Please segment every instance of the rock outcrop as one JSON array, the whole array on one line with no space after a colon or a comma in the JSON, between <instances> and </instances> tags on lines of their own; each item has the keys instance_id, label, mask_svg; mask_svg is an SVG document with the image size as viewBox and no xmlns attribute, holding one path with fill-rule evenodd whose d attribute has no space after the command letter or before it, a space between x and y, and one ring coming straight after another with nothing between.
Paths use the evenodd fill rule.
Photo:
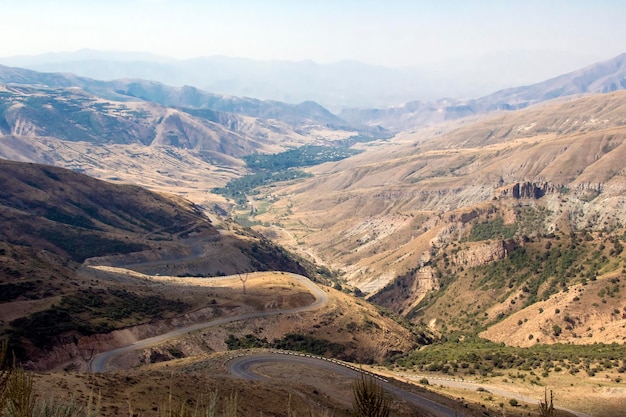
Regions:
<instances>
[{"instance_id":1,"label":"rock outcrop","mask_svg":"<svg viewBox=\"0 0 626 417\"><path fill-rule=\"evenodd\" d=\"M461 250L454 254L450 258L451 262L454 266L461 267L473 267L490 263L506 258L510 250L516 247L514 240L506 241L499 240L501 241L490 242L474 245L466 249Z\"/></svg>"},{"instance_id":2,"label":"rock outcrop","mask_svg":"<svg viewBox=\"0 0 626 417\"><path fill-rule=\"evenodd\" d=\"M440 287L440 282L433 267L427 265L416 269L402 276L398 277L389 284L382 290L370 298L372 302L379 305L383 305L398 314L406 313L410 308L419 303L427 293Z\"/></svg>"},{"instance_id":3,"label":"rock outcrop","mask_svg":"<svg viewBox=\"0 0 626 417\"><path fill-rule=\"evenodd\" d=\"M562 187L559 185L552 184L548 182L532 182L528 181L515 183L510 189L506 189L503 193L504 196L510 196L516 199L538 199L549 193L556 193L560 191Z\"/></svg>"}]
</instances>

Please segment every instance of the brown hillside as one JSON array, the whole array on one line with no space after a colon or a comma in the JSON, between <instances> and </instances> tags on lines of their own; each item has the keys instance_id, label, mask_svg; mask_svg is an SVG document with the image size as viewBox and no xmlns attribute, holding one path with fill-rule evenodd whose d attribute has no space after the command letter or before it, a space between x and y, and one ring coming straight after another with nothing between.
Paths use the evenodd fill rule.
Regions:
<instances>
[{"instance_id":1,"label":"brown hillside","mask_svg":"<svg viewBox=\"0 0 626 417\"><path fill-rule=\"evenodd\" d=\"M568 288L568 291L559 294L528 308L513 314L505 320L492 326L480 334L481 337L498 342L503 342L508 345L525 347L540 343L572 343L576 344L609 343L625 344L626 338L626 281L622 275L614 273L584 285L579 283Z\"/></svg>"},{"instance_id":2,"label":"brown hillside","mask_svg":"<svg viewBox=\"0 0 626 417\"><path fill-rule=\"evenodd\" d=\"M46 357L55 346L75 343L77 338L109 333L114 330L171 317L205 305L209 300L186 302L168 293L165 288L146 288L143 280L130 285L115 278L106 283L80 267L81 263L90 264L125 265L155 274L212 276L262 270L281 270L316 276L315 269L309 264L296 259L287 252L255 234L230 223L221 223L219 231L195 204L176 196L158 194L136 186L111 184L61 168L0 160L0 283L2 296L0 300L0 328L3 338L8 336L20 359L28 358L36 361Z\"/></svg>"},{"instance_id":3,"label":"brown hillside","mask_svg":"<svg viewBox=\"0 0 626 417\"><path fill-rule=\"evenodd\" d=\"M177 197L168 197L150 192L137 186L115 185L59 168L0 160L0 203L2 207L3 241L8 243L35 246L79 262L91 257L153 249L190 235L197 235L206 237L217 236L218 232L195 206Z\"/></svg>"},{"instance_id":4,"label":"brown hillside","mask_svg":"<svg viewBox=\"0 0 626 417\"><path fill-rule=\"evenodd\" d=\"M189 197L193 202L211 207L217 202L222 203L224 199L210 193L211 188L224 186L228 181L247 172L241 157L255 153L276 153L297 146L340 142L359 133L350 127L332 126L308 118L309 110L306 105L299 107L256 101L257 105L268 108L263 117L254 117L236 113L225 113L204 109L168 107L133 97L114 95L119 100L113 100L88 93L79 88L42 87L49 78L32 85L0 85L0 157L13 160L60 166L84 173L100 179L140 185L156 191L174 192ZM289 112L288 120L280 119L282 109ZM230 110L243 110L242 104L247 100L240 99L241 103Z\"/></svg>"},{"instance_id":5,"label":"brown hillside","mask_svg":"<svg viewBox=\"0 0 626 417\"><path fill-rule=\"evenodd\" d=\"M270 189L272 202L258 220L273 223L288 232L283 243L307 249L325 262L345 271L349 281L368 291L380 288L393 277L402 274L420 264L437 241L454 239L457 220L462 213L494 199L511 198L510 204L518 204L514 195L516 184L529 184L546 195L541 201L555 216L546 224L553 229L560 218L566 217L576 227L601 227L605 222L626 224L626 215L622 209L626 179L621 161L626 157L626 134L622 116L626 108L626 92L585 97L570 101L548 104L518 112L495 116L441 135L403 134L385 143L364 147L366 152L343 161L312 168L315 177L288 187ZM450 224L443 213L458 211ZM558 197L560 192L569 193L565 199Z\"/></svg>"}]
</instances>

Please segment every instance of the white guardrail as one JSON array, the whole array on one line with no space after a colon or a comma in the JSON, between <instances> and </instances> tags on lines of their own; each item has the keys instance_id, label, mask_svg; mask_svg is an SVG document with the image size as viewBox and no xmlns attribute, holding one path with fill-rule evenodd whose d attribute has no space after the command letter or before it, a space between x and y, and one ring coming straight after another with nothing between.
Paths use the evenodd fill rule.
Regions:
<instances>
[{"instance_id":1,"label":"white guardrail","mask_svg":"<svg viewBox=\"0 0 626 417\"><path fill-rule=\"evenodd\" d=\"M333 358L328 358L321 356L298 352L293 351L279 350L268 350L261 352L283 355L297 356L310 358L320 360L326 361L352 370L369 376L383 382L388 383L389 381L381 376L356 366L348 362L341 361ZM239 353L239 354L230 356L222 363L225 367L228 362L236 358L248 356L251 354Z\"/></svg>"}]
</instances>

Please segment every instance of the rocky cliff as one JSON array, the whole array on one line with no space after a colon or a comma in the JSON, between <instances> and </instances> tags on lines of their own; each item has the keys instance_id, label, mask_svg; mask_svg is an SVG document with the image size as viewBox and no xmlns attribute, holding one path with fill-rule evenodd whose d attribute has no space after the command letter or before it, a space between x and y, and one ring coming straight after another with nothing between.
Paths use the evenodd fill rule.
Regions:
<instances>
[{"instance_id":1,"label":"rocky cliff","mask_svg":"<svg viewBox=\"0 0 626 417\"><path fill-rule=\"evenodd\" d=\"M517 246L514 240L499 240L491 242L480 243L459 251L451 255L449 259L453 267L473 267L486 264L497 261L506 257L511 250Z\"/></svg>"}]
</instances>

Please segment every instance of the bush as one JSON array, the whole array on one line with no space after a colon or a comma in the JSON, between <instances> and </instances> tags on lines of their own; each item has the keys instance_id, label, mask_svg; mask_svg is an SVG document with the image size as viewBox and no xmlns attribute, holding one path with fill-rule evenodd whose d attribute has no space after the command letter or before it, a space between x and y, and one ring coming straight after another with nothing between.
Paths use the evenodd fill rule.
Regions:
<instances>
[{"instance_id":1,"label":"bush","mask_svg":"<svg viewBox=\"0 0 626 417\"><path fill-rule=\"evenodd\" d=\"M27 417L32 415L35 403L33 391L33 379L22 368L10 367L5 367L5 362L8 350L7 343L3 341L0 347L0 415L5 416L22 416Z\"/></svg>"},{"instance_id":2,"label":"bush","mask_svg":"<svg viewBox=\"0 0 626 417\"><path fill-rule=\"evenodd\" d=\"M517 231L517 225L505 225L502 218L497 218L490 222L486 221L482 222L475 222L472 227L468 241L480 241L494 239L509 239L513 237Z\"/></svg>"}]
</instances>

